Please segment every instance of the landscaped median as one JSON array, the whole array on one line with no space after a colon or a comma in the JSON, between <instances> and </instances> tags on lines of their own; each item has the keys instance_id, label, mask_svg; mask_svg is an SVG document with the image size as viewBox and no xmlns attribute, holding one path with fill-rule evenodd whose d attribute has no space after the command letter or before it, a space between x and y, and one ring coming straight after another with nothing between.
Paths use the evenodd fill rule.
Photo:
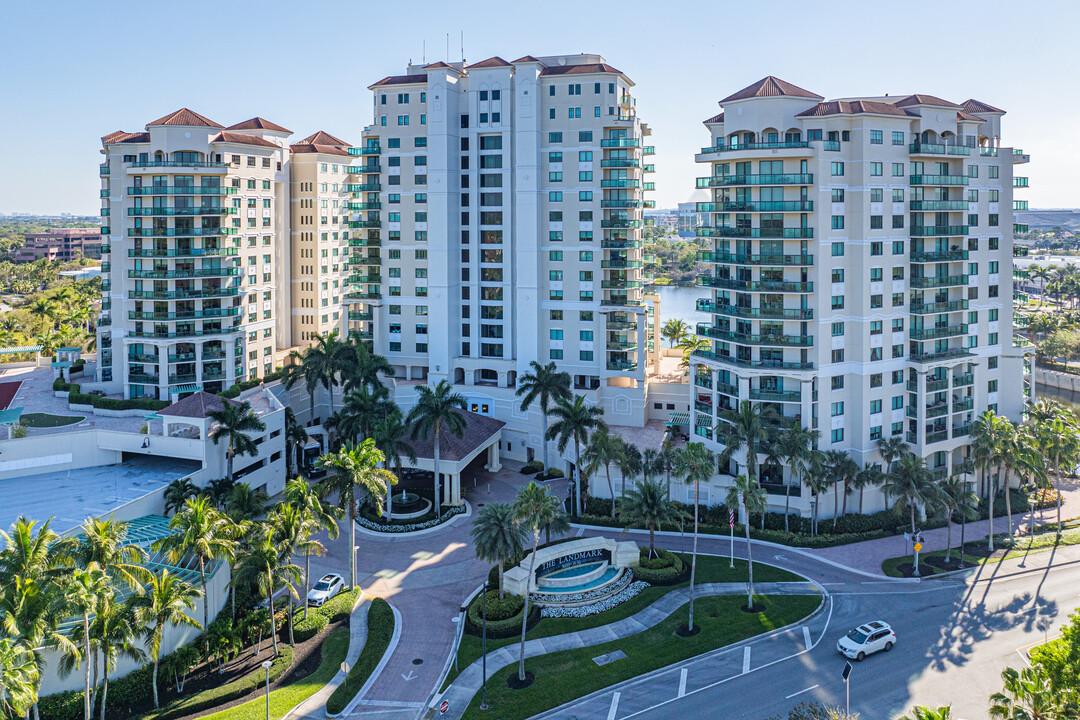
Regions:
<instances>
[{"instance_id":1,"label":"landscaped median","mask_svg":"<svg viewBox=\"0 0 1080 720\"><path fill-rule=\"evenodd\" d=\"M326 714L340 714L367 681L387 650L394 632L395 620L393 610L387 602L381 598L374 598L368 611L367 622L367 639L360 657L349 670L345 680L333 693L326 703Z\"/></svg>"}]
</instances>

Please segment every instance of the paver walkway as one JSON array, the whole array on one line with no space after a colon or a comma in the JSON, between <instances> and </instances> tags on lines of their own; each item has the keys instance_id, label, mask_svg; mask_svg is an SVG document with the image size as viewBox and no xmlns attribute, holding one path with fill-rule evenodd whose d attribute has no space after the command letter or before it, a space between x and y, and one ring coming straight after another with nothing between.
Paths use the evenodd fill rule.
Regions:
<instances>
[{"instance_id":1,"label":"paver walkway","mask_svg":"<svg viewBox=\"0 0 1080 720\"><path fill-rule=\"evenodd\" d=\"M326 685L306 700L298 704L284 716L282 720L317 720L326 717L325 705L330 696L345 679L346 673L339 669L333 679ZM367 635L367 616L371 603L367 596L362 596L359 603L350 616L349 626L350 630L350 642L345 661L350 668L355 665L366 643Z\"/></svg>"},{"instance_id":2,"label":"paver walkway","mask_svg":"<svg viewBox=\"0 0 1080 720\"><path fill-rule=\"evenodd\" d=\"M601 644L635 635L660 623L689 601L689 587L671 591L646 608L623 620L584 630L525 641L525 654L527 658L545 654ZM449 720L456 720L461 717L475 694L480 690L482 684L483 662L479 658L464 669L440 697L440 701L447 700L451 709L443 716ZM818 589L810 582L755 583L755 594L768 595L784 594L799 595L818 594ZM512 644L487 653L487 672L489 678L499 670L518 661L520 656L520 645ZM735 595L747 592L746 582L704 584L697 586L695 598L718 595Z\"/></svg>"}]
</instances>

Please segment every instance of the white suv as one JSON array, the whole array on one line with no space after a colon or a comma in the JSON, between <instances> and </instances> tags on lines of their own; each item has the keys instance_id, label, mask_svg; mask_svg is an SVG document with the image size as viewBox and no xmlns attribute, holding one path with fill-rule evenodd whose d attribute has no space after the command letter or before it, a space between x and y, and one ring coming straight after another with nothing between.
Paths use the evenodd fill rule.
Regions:
<instances>
[{"instance_id":1,"label":"white suv","mask_svg":"<svg viewBox=\"0 0 1080 720\"><path fill-rule=\"evenodd\" d=\"M857 661L862 661L866 656L882 650L887 652L891 650L896 642L896 636L889 624L879 620L870 622L854 629L838 641L837 649L840 654Z\"/></svg>"},{"instance_id":2,"label":"white suv","mask_svg":"<svg viewBox=\"0 0 1080 720\"><path fill-rule=\"evenodd\" d=\"M307 601L309 605L320 606L340 593L344 588L344 582L342 576L335 574L327 574L321 578L307 594Z\"/></svg>"}]
</instances>

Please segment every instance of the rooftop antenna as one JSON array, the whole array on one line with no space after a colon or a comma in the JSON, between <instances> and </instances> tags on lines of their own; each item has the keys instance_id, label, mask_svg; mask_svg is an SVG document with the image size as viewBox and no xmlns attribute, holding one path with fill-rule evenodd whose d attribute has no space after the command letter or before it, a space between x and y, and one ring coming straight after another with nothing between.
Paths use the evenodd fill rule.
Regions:
<instances>
[{"instance_id":1,"label":"rooftop antenna","mask_svg":"<svg viewBox=\"0 0 1080 720\"><path fill-rule=\"evenodd\" d=\"M464 66L465 62L464 50L463 45L463 29L460 32L460 40L461 58L462 66Z\"/></svg>"},{"instance_id":2,"label":"rooftop antenna","mask_svg":"<svg viewBox=\"0 0 1080 720\"><path fill-rule=\"evenodd\" d=\"M422 41L422 64L426 64L426 39Z\"/></svg>"},{"instance_id":3,"label":"rooftop antenna","mask_svg":"<svg viewBox=\"0 0 1080 720\"><path fill-rule=\"evenodd\" d=\"M445 57L447 64L449 61L449 33L446 33L446 52Z\"/></svg>"}]
</instances>

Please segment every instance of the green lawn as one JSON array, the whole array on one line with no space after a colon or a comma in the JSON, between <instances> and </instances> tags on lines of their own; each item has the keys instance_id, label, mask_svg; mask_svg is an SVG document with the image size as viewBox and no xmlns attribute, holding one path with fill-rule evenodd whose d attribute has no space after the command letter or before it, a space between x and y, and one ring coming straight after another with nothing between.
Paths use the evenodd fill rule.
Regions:
<instances>
[{"instance_id":1,"label":"green lawn","mask_svg":"<svg viewBox=\"0 0 1080 720\"><path fill-rule=\"evenodd\" d=\"M349 671L345 682L338 686L326 703L327 713L340 713L353 697L362 687L381 659L389 644L393 633L395 622L393 612L389 604L381 598L374 598L368 612L367 621L368 630L366 643L357 661Z\"/></svg>"},{"instance_id":2,"label":"green lawn","mask_svg":"<svg viewBox=\"0 0 1080 720\"><path fill-rule=\"evenodd\" d=\"M526 634L526 639L542 638L591 628L616 622L631 616L647 607L671 590L688 586L689 581L671 586L655 586L647 588L630 600L604 612L583 618L544 618ZM695 584L731 582L745 582L747 578L747 562L736 558L734 569L729 568L729 559L722 557L699 555L695 576ZM442 689L449 685L459 672L481 657L482 638L469 634L463 634L457 656L457 670L452 666ZM803 580L799 575L771 566L754 563L755 582L781 582ZM520 641L519 637L497 639L489 638L487 642L488 652ZM680 554L684 561L689 565L690 555Z\"/></svg>"},{"instance_id":3,"label":"green lawn","mask_svg":"<svg viewBox=\"0 0 1080 720\"><path fill-rule=\"evenodd\" d=\"M687 638L678 637L673 631L686 623L686 613L681 609L655 627L633 636L600 645L559 652L526 659L526 669L534 674L535 682L524 690L510 690L506 679L518 670L516 664L503 668L490 678L487 685L487 699L490 709L484 713L479 710L480 694L475 695L465 713L464 718L497 718L501 720L521 720L611 685L798 621L814 611L822 600L819 596L758 596L755 601L765 605L765 611L751 614L740 610L746 599L738 596L714 596L695 601L695 620L702 632ZM616 650L622 650L628 657L598 667L591 658Z\"/></svg>"},{"instance_id":4,"label":"green lawn","mask_svg":"<svg viewBox=\"0 0 1080 720\"><path fill-rule=\"evenodd\" d=\"M19 423L26 427L37 428L47 428L60 427L75 424L85 419L85 416L67 416L55 415L44 413L27 413L20 416Z\"/></svg>"},{"instance_id":5,"label":"green lawn","mask_svg":"<svg viewBox=\"0 0 1080 720\"><path fill-rule=\"evenodd\" d=\"M347 654L350 634L346 626L334 630L327 636L322 645L322 655L319 667L311 674L295 682L273 691L270 695L270 719L279 720L293 707L308 698L329 682L338 671ZM263 720L266 716L266 704L265 697L260 697L232 708L209 715L205 720Z\"/></svg>"},{"instance_id":6,"label":"green lawn","mask_svg":"<svg viewBox=\"0 0 1080 720\"><path fill-rule=\"evenodd\" d=\"M1080 544L1080 528L1065 529L1059 538L1054 530L1045 531L1032 536L1015 536L1007 553L990 558L984 557L986 550L986 539L964 543L964 560L968 567L976 566L986 563L994 563L1050 550L1054 548ZM899 565L913 562L913 555L886 559L882 564L882 572L889 577L903 577L897 569ZM947 552L942 550L920 554L920 572L923 577L945 571L923 563L926 557L943 558ZM995 548L1005 548L1009 540L1008 535L995 535ZM954 547L952 556L957 557L958 547Z\"/></svg>"}]
</instances>

